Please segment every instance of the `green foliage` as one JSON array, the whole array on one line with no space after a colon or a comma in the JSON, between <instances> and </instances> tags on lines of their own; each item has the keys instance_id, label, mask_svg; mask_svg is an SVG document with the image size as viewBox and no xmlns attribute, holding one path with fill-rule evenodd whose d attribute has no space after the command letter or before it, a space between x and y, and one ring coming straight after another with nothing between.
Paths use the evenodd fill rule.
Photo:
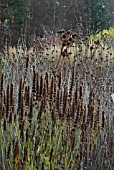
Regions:
<instances>
[{"instance_id":1,"label":"green foliage","mask_svg":"<svg viewBox=\"0 0 114 170\"><path fill-rule=\"evenodd\" d=\"M90 32L93 31L100 31L104 29L108 29L111 25L110 20L110 18L107 11L107 3L103 0L84 0L85 2L86 8L88 15L88 20Z\"/></svg>"},{"instance_id":2,"label":"green foliage","mask_svg":"<svg viewBox=\"0 0 114 170\"><path fill-rule=\"evenodd\" d=\"M100 32L99 33L90 35L90 40L95 40L100 39L105 36L106 37L110 37L110 39L114 39L114 28L111 27L109 30L103 30Z\"/></svg>"},{"instance_id":3,"label":"green foliage","mask_svg":"<svg viewBox=\"0 0 114 170\"><path fill-rule=\"evenodd\" d=\"M82 0L78 1L72 0L73 1L65 0L57 0L59 1L53 0L44 0L42 4L42 0L34 0L30 1L26 0L5 0L1 2L4 4L4 9L2 9L2 14L0 18L4 19L9 17L10 21L10 28L8 33L7 31L7 38L9 41L11 45L17 44L17 42L20 36L23 32L25 33L26 31L26 37L33 34L34 33L39 36L47 35L49 34L56 33L58 29L63 28L67 30L72 28L76 30L76 32L82 36L93 33L98 32L104 29L109 29L110 25L111 27L113 23L113 18L111 10L110 12L111 0L108 1L104 0ZM26 28L25 26L26 23Z\"/></svg>"},{"instance_id":4,"label":"green foliage","mask_svg":"<svg viewBox=\"0 0 114 170\"><path fill-rule=\"evenodd\" d=\"M35 162L35 157L39 155L39 166L41 169L41 162L45 163L44 164L44 168L45 170L49 170L51 166L54 169L56 167L62 168L60 167L64 166L68 169L72 164L72 168L76 168L76 164L72 161L78 153L77 151L78 151L80 144L81 129L75 128L76 132L75 134L77 137L76 146L75 144L74 150L72 150L72 146L70 134L67 134L68 128L68 123L66 120L62 121L58 119L57 120L54 126L52 126L51 110L47 109L46 113L42 113L41 121L39 124L36 120L34 123L35 128L33 133L32 127L30 128L29 124L26 116L26 124L23 129L25 129L29 128L29 138L27 142L26 139L26 133L24 133L24 142L20 137L20 135L21 131L19 127L18 116L14 122L14 115L11 116L13 116L13 120L12 124L6 122L7 124L7 128L5 132L1 126L1 130L2 148L2 159L3 157L2 163L2 167L6 168L9 161L9 168L13 168L13 166L14 166L12 162L14 162L16 167L16 163L13 159L14 155L14 148L13 141L17 141L18 145L19 155L18 154L19 160L19 162L25 163L23 161L24 152L23 148L27 147L27 155L28 153L24 167L27 170L36 169L35 166L37 166L37 162ZM5 161L5 150L11 143L11 149L9 153L6 154L10 155L9 160L6 165L6 167L4 163ZM58 159L61 154L61 162L59 165L57 162ZM53 156L49 156L52 150L53 148ZM66 145L63 145L63 138L66 142ZM51 132L54 131L54 133ZM33 140L32 138L33 135Z\"/></svg>"},{"instance_id":5,"label":"green foliage","mask_svg":"<svg viewBox=\"0 0 114 170\"><path fill-rule=\"evenodd\" d=\"M8 24L8 29L9 30L5 31L6 36L8 40L12 45L17 44L17 42L21 34L21 32L24 27L26 18L27 18L27 8L24 0L6 0L2 2L4 3L3 4L5 8L4 9L2 15L2 19L4 23L5 21L5 19L9 19Z\"/></svg>"}]
</instances>

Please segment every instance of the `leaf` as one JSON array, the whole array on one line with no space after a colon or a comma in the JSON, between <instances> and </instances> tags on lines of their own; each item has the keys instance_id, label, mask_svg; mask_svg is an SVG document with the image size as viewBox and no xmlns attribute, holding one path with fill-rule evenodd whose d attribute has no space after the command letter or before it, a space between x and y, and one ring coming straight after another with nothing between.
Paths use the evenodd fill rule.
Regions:
<instances>
[{"instance_id":1,"label":"leaf","mask_svg":"<svg viewBox=\"0 0 114 170\"><path fill-rule=\"evenodd\" d=\"M50 166L49 157L44 155L43 153L41 156L42 161L44 161L45 166L45 170L49 170L50 168Z\"/></svg>"}]
</instances>

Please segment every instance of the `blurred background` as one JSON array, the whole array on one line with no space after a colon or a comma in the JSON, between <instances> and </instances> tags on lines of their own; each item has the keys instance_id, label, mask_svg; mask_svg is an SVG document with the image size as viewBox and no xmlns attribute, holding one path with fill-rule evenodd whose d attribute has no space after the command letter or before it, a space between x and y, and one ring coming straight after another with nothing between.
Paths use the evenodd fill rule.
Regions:
<instances>
[{"instance_id":1,"label":"blurred background","mask_svg":"<svg viewBox=\"0 0 114 170\"><path fill-rule=\"evenodd\" d=\"M104 29L109 29L110 27L114 27L114 0L0 0L0 48L4 46L4 43L6 43L13 46L15 45L16 46L20 37L24 38L28 47L30 46L30 43L33 36L34 35L42 37L54 34L56 33L58 29L64 28L65 30L72 29L76 31L80 36L83 36L93 34L100 31Z\"/></svg>"}]
</instances>

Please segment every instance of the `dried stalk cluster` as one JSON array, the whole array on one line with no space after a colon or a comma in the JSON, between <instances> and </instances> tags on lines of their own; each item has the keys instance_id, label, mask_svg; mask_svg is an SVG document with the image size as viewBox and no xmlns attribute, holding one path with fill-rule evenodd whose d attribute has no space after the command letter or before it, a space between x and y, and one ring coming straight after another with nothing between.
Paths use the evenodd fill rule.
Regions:
<instances>
[{"instance_id":1,"label":"dried stalk cluster","mask_svg":"<svg viewBox=\"0 0 114 170\"><path fill-rule=\"evenodd\" d=\"M114 51L113 46L110 41L105 36L103 39L91 42L87 39L82 39L76 34L71 31L66 32L62 31L59 31L60 37L48 42L47 41L42 45L41 43L42 48L37 51L37 43L31 51L23 50L21 46L16 49L11 49L4 51L5 55L4 58L5 62L2 70L2 74L0 80L0 117L1 141L0 145L3 146L0 150L1 151L0 162L2 168L7 169L8 167L18 169L25 169L30 166L34 169L45 169L46 166L51 169L70 169L71 167L74 169L90 169L94 166L94 169L111 169L113 165L113 151L112 147L114 143L113 130L114 121L113 110L113 106L111 98L111 95L114 91L113 70L114 59L113 57ZM5 160L6 164L3 163Z\"/></svg>"}]
</instances>

